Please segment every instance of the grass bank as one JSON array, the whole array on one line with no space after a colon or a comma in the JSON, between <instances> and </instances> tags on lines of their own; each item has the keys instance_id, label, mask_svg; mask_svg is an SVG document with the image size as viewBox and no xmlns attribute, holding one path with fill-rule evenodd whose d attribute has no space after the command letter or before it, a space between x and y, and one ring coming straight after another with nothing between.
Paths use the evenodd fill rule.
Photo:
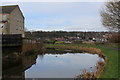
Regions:
<instances>
[{"instance_id":1,"label":"grass bank","mask_svg":"<svg viewBox=\"0 0 120 80\"><path fill-rule=\"evenodd\" d=\"M78 47L83 47L81 48L85 47L86 49L85 50L91 47L93 47L91 48L91 52L94 51L92 49L93 48L94 50L94 48L98 48L99 49L104 53L107 58L107 64L106 64L104 69L101 75L100 74L100 78L118 78L118 74L119 76L118 71L118 50L114 49L113 49L111 45L99 44L101 45L96 44L98 45L94 44L47 44L44 46L49 47L53 48L51 47L57 48L55 47L59 46L59 48L65 48L65 46L69 46L67 47L72 46L77 48ZM117 48L117 46L114 46L114 48Z\"/></svg>"}]
</instances>

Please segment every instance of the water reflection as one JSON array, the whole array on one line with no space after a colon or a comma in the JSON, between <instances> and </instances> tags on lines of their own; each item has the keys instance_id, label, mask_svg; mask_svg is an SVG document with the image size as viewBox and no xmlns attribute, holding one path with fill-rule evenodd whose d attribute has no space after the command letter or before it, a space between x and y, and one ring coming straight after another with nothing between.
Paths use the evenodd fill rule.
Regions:
<instances>
[{"instance_id":1,"label":"water reflection","mask_svg":"<svg viewBox=\"0 0 120 80\"><path fill-rule=\"evenodd\" d=\"M97 69L96 68L97 61L101 60L101 59L98 55L94 55L85 53L72 53L74 52L70 50L60 51L60 54L59 51L51 50L45 52L47 53L38 53L40 54L33 52L35 51L28 51L24 53L20 47L16 48L3 48L3 64L3 70L2 74L3 78L20 78L24 80L24 78L73 78L77 76L82 73L83 70L87 70L87 71L91 72Z\"/></svg>"},{"instance_id":2,"label":"water reflection","mask_svg":"<svg viewBox=\"0 0 120 80\"><path fill-rule=\"evenodd\" d=\"M38 55L32 52L32 51L24 53L22 53L21 47L16 47L18 48L14 47L16 48L3 48L2 63L2 68L3 66L2 71L2 77L5 78L20 78L24 80L25 76L25 70L29 68L34 64L36 63L37 56Z\"/></svg>"},{"instance_id":3,"label":"water reflection","mask_svg":"<svg viewBox=\"0 0 120 80\"><path fill-rule=\"evenodd\" d=\"M41 57L40 59L39 55L36 61L37 62L36 65L34 65L30 68L25 71L25 77L28 78L73 78L77 76L83 72L83 70L87 70L87 71L91 72L95 70L96 70L96 66L94 66L98 63L97 62L100 58L99 59L98 55L85 54L75 53L77 54L68 53L66 54L61 54L63 55L57 54L45 54L43 59L41 62Z\"/></svg>"}]
</instances>

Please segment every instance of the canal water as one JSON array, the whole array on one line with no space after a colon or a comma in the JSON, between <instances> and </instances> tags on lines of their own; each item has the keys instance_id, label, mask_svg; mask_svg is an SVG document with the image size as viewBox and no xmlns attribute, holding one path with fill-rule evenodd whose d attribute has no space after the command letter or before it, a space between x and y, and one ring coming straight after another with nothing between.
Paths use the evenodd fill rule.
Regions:
<instances>
[{"instance_id":1,"label":"canal water","mask_svg":"<svg viewBox=\"0 0 120 80\"><path fill-rule=\"evenodd\" d=\"M48 54L46 53L45 55L41 57L39 54L36 60L36 64L35 64L30 68L25 71L25 77L28 78L73 78L77 76L83 72L83 70L87 70L87 71L91 72L97 69L96 68L97 61L98 61L101 59L97 56L99 55L94 55L86 53L66 53L61 55L59 54Z\"/></svg>"},{"instance_id":2,"label":"canal water","mask_svg":"<svg viewBox=\"0 0 120 80\"><path fill-rule=\"evenodd\" d=\"M11 55L7 53L3 56L3 77L8 78L40 78L74 78L79 75L85 70L89 72L92 72L96 70L96 68L97 62L103 60L103 59L99 57L99 56L95 54L83 53L73 52L75 53L69 52L70 51L61 54L57 53L58 54L52 53L47 53L47 52L43 54L39 53L30 52L26 53L23 55L19 54L22 52L18 51L14 51L14 49L12 53L15 53L12 55L11 53ZM11 56L15 56L11 58L8 57Z\"/></svg>"}]
</instances>

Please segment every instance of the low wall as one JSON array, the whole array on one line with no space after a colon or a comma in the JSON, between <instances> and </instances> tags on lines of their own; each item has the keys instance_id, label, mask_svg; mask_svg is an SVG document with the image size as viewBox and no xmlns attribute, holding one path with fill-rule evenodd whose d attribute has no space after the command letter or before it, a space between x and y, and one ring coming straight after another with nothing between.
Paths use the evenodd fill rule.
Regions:
<instances>
[{"instance_id":1,"label":"low wall","mask_svg":"<svg viewBox=\"0 0 120 80\"><path fill-rule=\"evenodd\" d=\"M4 47L5 46L18 46L22 45L22 38L21 34L2 34L4 35L0 35L1 37L2 46Z\"/></svg>"}]
</instances>

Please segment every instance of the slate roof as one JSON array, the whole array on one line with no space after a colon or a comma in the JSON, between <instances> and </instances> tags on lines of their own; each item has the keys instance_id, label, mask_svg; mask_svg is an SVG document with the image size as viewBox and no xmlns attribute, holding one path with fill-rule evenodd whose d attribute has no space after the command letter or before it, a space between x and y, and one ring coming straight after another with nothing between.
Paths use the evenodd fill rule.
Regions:
<instances>
[{"instance_id":1,"label":"slate roof","mask_svg":"<svg viewBox=\"0 0 120 80\"><path fill-rule=\"evenodd\" d=\"M18 5L14 5L10 6L0 6L2 9L2 13L8 13L8 14L12 12Z\"/></svg>"}]
</instances>

